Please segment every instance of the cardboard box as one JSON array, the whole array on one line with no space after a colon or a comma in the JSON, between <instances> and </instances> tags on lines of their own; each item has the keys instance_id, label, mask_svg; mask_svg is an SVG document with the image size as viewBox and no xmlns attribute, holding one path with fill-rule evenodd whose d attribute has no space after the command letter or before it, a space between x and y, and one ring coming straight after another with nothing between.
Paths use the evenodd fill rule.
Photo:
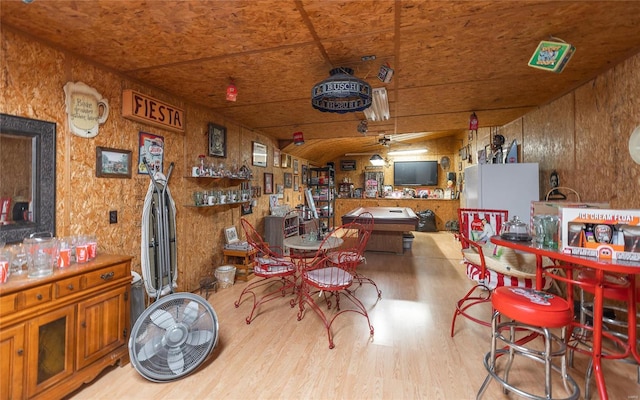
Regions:
<instances>
[{"instance_id":1,"label":"cardboard box","mask_svg":"<svg viewBox=\"0 0 640 400\"><path fill-rule=\"evenodd\" d=\"M640 210L591 209L577 208L562 208L562 251L567 254L619 260L640 261Z\"/></svg>"},{"instance_id":2,"label":"cardboard box","mask_svg":"<svg viewBox=\"0 0 640 400\"><path fill-rule=\"evenodd\" d=\"M558 216L560 222L559 225L558 237L561 242L562 234L562 210L567 207L576 208L609 208L609 203L605 202L599 203L575 202L563 201L531 201L530 224L530 231L534 237L535 235L535 230L533 224L534 219L533 217L537 215L549 215ZM559 242L559 249L561 245Z\"/></svg>"}]
</instances>

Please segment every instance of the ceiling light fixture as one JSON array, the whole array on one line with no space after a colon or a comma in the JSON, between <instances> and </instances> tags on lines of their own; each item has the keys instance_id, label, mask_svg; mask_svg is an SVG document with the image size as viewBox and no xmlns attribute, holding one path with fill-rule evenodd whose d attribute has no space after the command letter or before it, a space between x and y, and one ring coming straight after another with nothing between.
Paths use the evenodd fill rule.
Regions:
<instances>
[{"instance_id":1,"label":"ceiling light fixture","mask_svg":"<svg viewBox=\"0 0 640 400\"><path fill-rule=\"evenodd\" d=\"M371 107L364 110L365 117L369 120L374 122L388 120L390 117L389 106L387 92L386 88L377 88L373 90L373 99Z\"/></svg>"},{"instance_id":2,"label":"ceiling light fixture","mask_svg":"<svg viewBox=\"0 0 640 400\"><path fill-rule=\"evenodd\" d=\"M370 159L370 163L375 166L383 166L387 163L386 162L379 154L374 154Z\"/></svg>"},{"instance_id":3,"label":"ceiling light fixture","mask_svg":"<svg viewBox=\"0 0 640 400\"><path fill-rule=\"evenodd\" d=\"M293 141L295 145L301 145L305 143L304 141L303 132L299 131L293 133Z\"/></svg>"},{"instance_id":4,"label":"ceiling light fixture","mask_svg":"<svg viewBox=\"0 0 640 400\"><path fill-rule=\"evenodd\" d=\"M233 79L230 79L230 82L226 90L226 100L234 102L238 99L237 98L238 91Z\"/></svg>"},{"instance_id":5,"label":"ceiling light fixture","mask_svg":"<svg viewBox=\"0 0 640 400\"><path fill-rule=\"evenodd\" d=\"M428 152L428 150L426 149L415 149L411 150L403 150L391 151L386 154L390 155L407 155L420 154Z\"/></svg>"},{"instance_id":6,"label":"ceiling light fixture","mask_svg":"<svg viewBox=\"0 0 640 400\"><path fill-rule=\"evenodd\" d=\"M323 112L345 113L362 111L371 106L372 102L371 91L371 86L366 82L354 76L353 75L353 69L345 67L334 68L330 72L330 77L314 85L312 92L312 107Z\"/></svg>"}]
</instances>

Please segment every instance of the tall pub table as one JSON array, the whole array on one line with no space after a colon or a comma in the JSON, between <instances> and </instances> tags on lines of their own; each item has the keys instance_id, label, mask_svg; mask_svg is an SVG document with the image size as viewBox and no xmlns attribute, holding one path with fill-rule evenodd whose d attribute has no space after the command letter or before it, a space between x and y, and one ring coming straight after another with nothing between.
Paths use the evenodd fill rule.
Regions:
<instances>
[{"instance_id":1,"label":"tall pub table","mask_svg":"<svg viewBox=\"0 0 640 400\"><path fill-rule=\"evenodd\" d=\"M503 239L499 236L493 236L490 241L497 245L514 249L523 252L535 254L537 267L536 280L536 285L539 290L542 286L542 281L544 269L542 263L542 258L545 257L571 265L594 270L595 282L593 314L593 349L592 354L594 374L599 395L602 400L608 399L602 366L603 312L605 277L605 272L609 272L626 275L632 278L640 274L640 264L636 261L628 261L608 259L600 259L567 254L555 249L545 248L535 242L516 242ZM627 302L628 308L628 322L629 330L628 335L629 351L640 364L640 356L637 351L636 340L636 318L635 279L629 279L630 288Z\"/></svg>"}]
</instances>

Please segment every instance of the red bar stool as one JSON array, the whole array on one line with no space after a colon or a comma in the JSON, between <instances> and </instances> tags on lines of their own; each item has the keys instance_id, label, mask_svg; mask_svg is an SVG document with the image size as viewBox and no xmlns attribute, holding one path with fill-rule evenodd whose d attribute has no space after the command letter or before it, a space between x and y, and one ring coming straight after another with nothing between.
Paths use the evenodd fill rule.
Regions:
<instances>
[{"instance_id":1,"label":"red bar stool","mask_svg":"<svg viewBox=\"0 0 640 400\"><path fill-rule=\"evenodd\" d=\"M578 384L567 374L565 334L573 319L573 308L568 301L553 294L528 288L508 287L497 287L490 298L495 311L491 323L492 328L491 351L484 356L484 364L488 374L478 392L477 399L481 398L493 378L503 387L504 394L511 391L525 398L545 400L557 399L570 400L579 398L580 392ZM528 392L508 382L510 369L516 355L545 364L545 382L544 395ZM566 397L556 398L552 397L552 371L561 374L566 392ZM508 355L502 376L499 376L497 359L503 355ZM538 336L542 336L544 340L544 350L528 345ZM516 332L530 332L526 337L516 338ZM560 336L552 333L551 328L561 328ZM560 358L560 367L552 363L553 358ZM511 321L500 322L500 317L506 317ZM498 341L502 342L505 347L498 349Z\"/></svg>"},{"instance_id":2,"label":"red bar stool","mask_svg":"<svg viewBox=\"0 0 640 400\"><path fill-rule=\"evenodd\" d=\"M603 348L602 359L613 359L637 365L637 383L640 383L640 365L630 353L630 346L634 346L629 341L628 308L622 307L618 304L623 303L628 304L630 292L632 288L629 281L635 277L623 276L605 272L605 280L607 284L603 290L604 298L615 303L605 305L606 312L603 316L603 324L609 330L602 335L610 341L609 346ZM576 279L580 287L580 327L574 331L569 342L569 365L572 366L574 351L591 355L592 349L589 325L587 318L593 319L593 303L585 300L585 292L593 295L596 279L593 270L581 270L577 275ZM593 371L592 360L586 372L585 385L585 399L591 399L590 382ZM635 302L640 304L640 288L635 287ZM636 328L640 328L640 313L636 313ZM636 346L640 345L640 340L636 340ZM621 318L624 314L628 318Z\"/></svg>"}]
</instances>

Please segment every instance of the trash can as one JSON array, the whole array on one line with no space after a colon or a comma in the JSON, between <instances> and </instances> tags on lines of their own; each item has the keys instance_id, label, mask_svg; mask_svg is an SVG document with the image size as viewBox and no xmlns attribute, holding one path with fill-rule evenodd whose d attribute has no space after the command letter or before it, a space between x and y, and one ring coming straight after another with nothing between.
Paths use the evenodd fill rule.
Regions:
<instances>
[{"instance_id":1,"label":"trash can","mask_svg":"<svg viewBox=\"0 0 640 400\"><path fill-rule=\"evenodd\" d=\"M412 243L414 239L414 235L410 232L407 232L403 233L403 249L406 250L410 250L412 247Z\"/></svg>"},{"instance_id":2,"label":"trash can","mask_svg":"<svg viewBox=\"0 0 640 400\"><path fill-rule=\"evenodd\" d=\"M435 217L435 213L431 210L425 210L417 213L419 218L418 227L418 232L437 232L436 222Z\"/></svg>"},{"instance_id":3,"label":"trash can","mask_svg":"<svg viewBox=\"0 0 640 400\"><path fill-rule=\"evenodd\" d=\"M220 289L221 288L226 288L231 287L234 283L235 277L236 267L232 265L226 265L216 268L214 276L218 279Z\"/></svg>"},{"instance_id":4,"label":"trash can","mask_svg":"<svg viewBox=\"0 0 640 400\"><path fill-rule=\"evenodd\" d=\"M131 271L132 277L131 291L130 314L130 321L132 328L139 317L145 309L144 295L143 290L143 285L141 276L135 271Z\"/></svg>"}]
</instances>

